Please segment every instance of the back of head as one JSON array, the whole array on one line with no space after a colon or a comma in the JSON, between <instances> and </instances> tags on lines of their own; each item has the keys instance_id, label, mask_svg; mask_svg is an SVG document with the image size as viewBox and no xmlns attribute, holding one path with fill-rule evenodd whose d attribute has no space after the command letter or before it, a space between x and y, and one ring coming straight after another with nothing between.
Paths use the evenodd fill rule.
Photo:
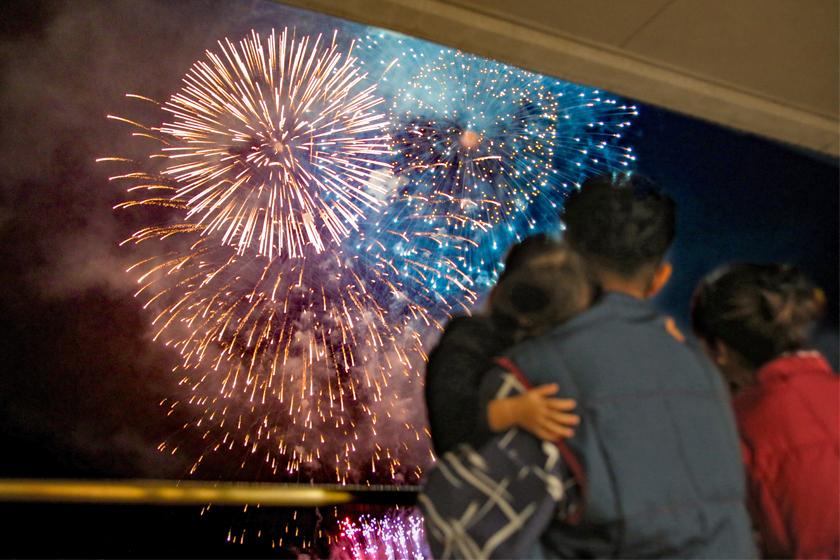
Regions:
<instances>
[{"instance_id":1,"label":"back of head","mask_svg":"<svg viewBox=\"0 0 840 560\"><path fill-rule=\"evenodd\" d=\"M555 239L544 233L540 233L528 237L510 247L505 257L503 270L499 277L498 281L500 282L507 276L526 265L530 260L556 248L559 246L559 242Z\"/></svg>"},{"instance_id":2,"label":"back of head","mask_svg":"<svg viewBox=\"0 0 840 560\"><path fill-rule=\"evenodd\" d=\"M721 341L744 357L750 365L756 368L786 352L801 349L806 343L812 327L821 314L825 303L824 293L817 288L797 269L789 265L771 264L733 264L714 271L701 281L694 293L692 304L692 322L696 335L711 344Z\"/></svg>"},{"instance_id":3,"label":"back of head","mask_svg":"<svg viewBox=\"0 0 840 560\"><path fill-rule=\"evenodd\" d=\"M675 237L676 219L676 208L673 200L661 192L655 183L640 175L627 173L595 176L585 181L580 190L570 196L565 205L562 217L566 227L565 240L592 265L603 268L626 277L634 277L644 266L658 264L663 258Z\"/></svg>"},{"instance_id":4,"label":"back of head","mask_svg":"<svg viewBox=\"0 0 840 560\"><path fill-rule=\"evenodd\" d=\"M592 300L592 289L580 257L566 245L554 242L502 277L496 287L492 301L491 311L494 317L515 326L520 336L535 336L543 333L552 327L561 324L587 307Z\"/></svg>"}]
</instances>

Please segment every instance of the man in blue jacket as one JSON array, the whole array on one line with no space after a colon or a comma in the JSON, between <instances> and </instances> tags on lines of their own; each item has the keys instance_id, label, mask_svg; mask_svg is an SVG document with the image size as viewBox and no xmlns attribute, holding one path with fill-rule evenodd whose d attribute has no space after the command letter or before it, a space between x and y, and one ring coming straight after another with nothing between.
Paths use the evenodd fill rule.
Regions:
<instances>
[{"instance_id":1,"label":"man in blue jacket","mask_svg":"<svg viewBox=\"0 0 840 560\"><path fill-rule=\"evenodd\" d=\"M734 422L726 389L714 368L685 341L671 320L657 313L648 300L666 283L672 269L664 259L675 233L675 204L649 181L634 174L590 178L565 204L566 241L581 254L603 294L589 310L546 334L515 346L508 354L534 385L558 382L563 396L576 399L582 423L568 443L586 471L580 520L576 525L559 519L544 533L540 544L547 557L680 557L748 558L756 555L745 505L745 483ZM488 375L481 386L482 403L486 404L498 387L498 376Z\"/></svg>"}]
</instances>

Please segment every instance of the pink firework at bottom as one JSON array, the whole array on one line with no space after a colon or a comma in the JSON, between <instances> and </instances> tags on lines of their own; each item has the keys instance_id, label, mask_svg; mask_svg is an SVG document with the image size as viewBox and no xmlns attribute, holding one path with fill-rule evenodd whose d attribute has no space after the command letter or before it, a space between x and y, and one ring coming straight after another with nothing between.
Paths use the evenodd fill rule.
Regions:
<instances>
[{"instance_id":1,"label":"pink firework at bottom","mask_svg":"<svg viewBox=\"0 0 840 560\"><path fill-rule=\"evenodd\" d=\"M396 509L379 516L361 515L355 521L348 517L339 522L340 535L335 539L330 556L331 560L400 560L407 559L420 560L432 557L426 542L422 516L416 509Z\"/></svg>"}]
</instances>

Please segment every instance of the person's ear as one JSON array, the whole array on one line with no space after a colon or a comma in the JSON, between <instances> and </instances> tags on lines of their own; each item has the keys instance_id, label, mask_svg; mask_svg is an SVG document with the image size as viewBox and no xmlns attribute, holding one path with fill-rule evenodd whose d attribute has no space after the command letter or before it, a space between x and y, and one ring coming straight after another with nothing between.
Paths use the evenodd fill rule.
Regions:
<instances>
[{"instance_id":1,"label":"person's ear","mask_svg":"<svg viewBox=\"0 0 840 560\"><path fill-rule=\"evenodd\" d=\"M730 362L730 352L728 347L719 340L708 341L707 339L700 337L699 342L702 349L708 358L719 367L725 367Z\"/></svg>"},{"instance_id":2,"label":"person's ear","mask_svg":"<svg viewBox=\"0 0 840 560\"><path fill-rule=\"evenodd\" d=\"M672 274L673 270L672 265L668 262L663 262L658 265L652 279L646 292L646 297L653 297L666 285Z\"/></svg>"},{"instance_id":3,"label":"person's ear","mask_svg":"<svg viewBox=\"0 0 840 560\"><path fill-rule=\"evenodd\" d=\"M729 359L729 355L728 348L718 340L714 340L710 342L704 338L699 337L700 347L709 359L712 362L720 369L726 366Z\"/></svg>"},{"instance_id":4,"label":"person's ear","mask_svg":"<svg viewBox=\"0 0 840 560\"><path fill-rule=\"evenodd\" d=\"M724 368L731 364L733 356L729 347L720 340L715 340L712 346L711 355L714 362L720 367Z\"/></svg>"}]
</instances>

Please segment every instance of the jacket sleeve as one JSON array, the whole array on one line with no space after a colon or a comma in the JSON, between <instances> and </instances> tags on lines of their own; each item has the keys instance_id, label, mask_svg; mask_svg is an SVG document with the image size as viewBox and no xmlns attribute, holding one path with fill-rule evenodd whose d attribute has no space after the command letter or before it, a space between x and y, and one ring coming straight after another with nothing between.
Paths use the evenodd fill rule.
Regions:
<instances>
[{"instance_id":1,"label":"jacket sleeve","mask_svg":"<svg viewBox=\"0 0 840 560\"><path fill-rule=\"evenodd\" d=\"M492 334L479 319L459 318L449 324L443 334L439 343L430 355L427 366L425 392L432 441L436 454L441 455L463 442L478 447L492 437L479 404L479 382L485 371L491 366L489 348L485 343Z\"/></svg>"},{"instance_id":2,"label":"jacket sleeve","mask_svg":"<svg viewBox=\"0 0 840 560\"><path fill-rule=\"evenodd\" d=\"M748 446L742 443L742 453L747 472L748 488L748 507L754 527L759 537L759 545L763 557L784 557L789 555L792 549L792 545L788 531L779 507L773 495L771 482Z\"/></svg>"}]
</instances>

